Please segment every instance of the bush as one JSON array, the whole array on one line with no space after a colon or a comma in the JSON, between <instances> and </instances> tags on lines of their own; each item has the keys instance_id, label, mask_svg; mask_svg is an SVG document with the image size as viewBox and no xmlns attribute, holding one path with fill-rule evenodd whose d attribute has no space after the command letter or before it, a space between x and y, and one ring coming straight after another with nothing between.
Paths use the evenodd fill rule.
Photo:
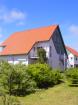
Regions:
<instances>
[{"instance_id":1,"label":"bush","mask_svg":"<svg viewBox=\"0 0 78 105\"><path fill-rule=\"evenodd\" d=\"M42 48L40 48L37 50L37 54L39 58L38 57L38 62L41 63L46 63L47 61L46 55L46 51Z\"/></svg>"},{"instance_id":2,"label":"bush","mask_svg":"<svg viewBox=\"0 0 78 105\"><path fill-rule=\"evenodd\" d=\"M60 72L58 71L51 70L53 69L46 64L42 64L36 63L38 64L32 64L28 66L27 70L29 74L30 76L31 74L31 76L36 82L38 87L41 88L46 88L50 86L54 86L52 85L57 84L60 82L61 76Z\"/></svg>"},{"instance_id":3,"label":"bush","mask_svg":"<svg viewBox=\"0 0 78 105\"><path fill-rule=\"evenodd\" d=\"M14 66L15 74L14 81L15 79L14 84L15 84L14 91L12 91L19 95L24 95L29 93L35 91L36 86L36 82L32 79L31 80L31 76L27 74L29 73L26 72L26 66L21 64L16 65Z\"/></svg>"},{"instance_id":4,"label":"bush","mask_svg":"<svg viewBox=\"0 0 78 105\"><path fill-rule=\"evenodd\" d=\"M55 85L61 82L61 75L60 71L52 70L52 69L49 65L45 64L41 64L39 63L35 64L31 64L27 66L20 64L15 65L11 65L6 62L1 62L0 65L0 90L4 91L4 93L9 93L9 95L20 95L18 96L23 95L25 95L29 93L33 92L37 89L35 88L47 88L51 86Z\"/></svg>"},{"instance_id":5,"label":"bush","mask_svg":"<svg viewBox=\"0 0 78 105\"><path fill-rule=\"evenodd\" d=\"M76 85L77 87L78 83L78 68L71 68L69 69L65 72L65 73L68 84L74 86Z\"/></svg>"},{"instance_id":6,"label":"bush","mask_svg":"<svg viewBox=\"0 0 78 105\"><path fill-rule=\"evenodd\" d=\"M3 89L11 95L11 94L18 95L26 95L26 93L33 92L35 90L36 86L35 80L34 82L28 74L27 74L26 70L26 66L24 65L19 64L17 65L11 65L6 62L4 62L0 64L0 72L1 70L0 75L0 84Z\"/></svg>"},{"instance_id":7,"label":"bush","mask_svg":"<svg viewBox=\"0 0 78 105\"><path fill-rule=\"evenodd\" d=\"M63 78L61 72L60 74L60 70L53 70L52 72L54 76L54 83L55 85L61 83Z\"/></svg>"}]
</instances>

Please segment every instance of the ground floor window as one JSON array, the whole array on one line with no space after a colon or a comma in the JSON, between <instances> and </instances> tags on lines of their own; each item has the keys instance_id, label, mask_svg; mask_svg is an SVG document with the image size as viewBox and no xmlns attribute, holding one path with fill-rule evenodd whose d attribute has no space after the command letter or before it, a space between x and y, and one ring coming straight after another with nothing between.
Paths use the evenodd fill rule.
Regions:
<instances>
[{"instance_id":1,"label":"ground floor window","mask_svg":"<svg viewBox=\"0 0 78 105\"><path fill-rule=\"evenodd\" d=\"M70 66L73 67L73 65Z\"/></svg>"}]
</instances>

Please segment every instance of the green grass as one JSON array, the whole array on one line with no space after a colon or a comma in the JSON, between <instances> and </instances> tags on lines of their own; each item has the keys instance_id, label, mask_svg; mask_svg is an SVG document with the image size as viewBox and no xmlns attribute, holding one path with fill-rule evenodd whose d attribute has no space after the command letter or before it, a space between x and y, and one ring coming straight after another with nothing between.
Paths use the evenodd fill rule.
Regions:
<instances>
[{"instance_id":1,"label":"green grass","mask_svg":"<svg viewBox=\"0 0 78 105\"><path fill-rule=\"evenodd\" d=\"M78 105L78 87L70 87L64 84L59 84L61 85L58 85L54 87L50 88L46 90L42 90L38 92L34 93L36 94L31 94L25 97L18 98L26 105Z\"/></svg>"},{"instance_id":2,"label":"green grass","mask_svg":"<svg viewBox=\"0 0 78 105\"><path fill-rule=\"evenodd\" d=\"M18 98L22 104L23 105L78 105L78 87L70 87L65 84L61 84L59 85L58 85L54 87L44 90L40 90L37 92L33 94L28 95L24 97L18 97Z\"/></svg>"}]
</instances>

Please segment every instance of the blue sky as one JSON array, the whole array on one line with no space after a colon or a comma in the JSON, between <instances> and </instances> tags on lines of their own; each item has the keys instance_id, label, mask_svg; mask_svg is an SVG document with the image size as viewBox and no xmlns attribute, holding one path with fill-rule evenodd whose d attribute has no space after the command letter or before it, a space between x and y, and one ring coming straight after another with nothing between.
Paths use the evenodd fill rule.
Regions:
<instances>
[{"instance_id":1,"label":"blue sky","mask_svg":"<svg viewBox=\"0 0 78 105\"><path fill-rule=\"evenodd\" d=\"M46 26L54 24L59 24L61 31L65 44L78 50L78 0L0 0L0 42L2 42L10 35L14 32L24 30L33 28L37 27Z\"/></svg>"}]
</instances>

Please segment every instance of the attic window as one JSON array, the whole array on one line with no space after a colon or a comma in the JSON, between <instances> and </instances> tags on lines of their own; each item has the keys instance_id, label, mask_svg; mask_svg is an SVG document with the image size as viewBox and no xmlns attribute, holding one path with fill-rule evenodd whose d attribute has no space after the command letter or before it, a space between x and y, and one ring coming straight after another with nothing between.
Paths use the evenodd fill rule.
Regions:
<instances>
[{"instance_id":1,"label":"attic window","mask_svg":"<svg viewBox=\"0 0 78 105\"><path fill-rule=\"evenodd\" d=\"M33 48L34 50L35 52L35 47Z\"/></svg>"},{"instance_id":2,"label":"attic window","mask_svg":"<svg viewBox=\"0 0 78 105\"><path fill-rule=\"evenodd\" d=\"M37 47L37 49L39 49L43 47L41 46L42 47Z\"/></svg>"}]
</instances>

